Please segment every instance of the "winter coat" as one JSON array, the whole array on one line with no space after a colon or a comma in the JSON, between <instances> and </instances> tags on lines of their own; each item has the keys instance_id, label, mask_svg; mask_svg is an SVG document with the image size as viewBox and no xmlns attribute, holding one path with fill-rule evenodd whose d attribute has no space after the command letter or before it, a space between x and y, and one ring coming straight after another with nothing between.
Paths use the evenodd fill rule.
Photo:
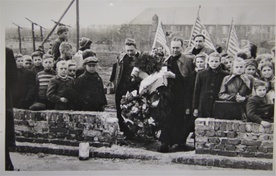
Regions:
<instances>
[{"instance_id":1,"label":"winter coat","mask_svg":"<svg viewBox=\"0 0 276 176\"><path fill-rule=\"evenodd\" d=\"M18 81L13 91L13 99L14 107L17 108L23 109L27 109L33 104L34 100L35 102L36 92L35 75L33 71L25 69L26 68L22 68L18 69Z\"/></svg>"},{"instance_id":2,"label":"winter coat","mask_svg":"<svg viewBox=\"0 0 276 176\"><path fill-rule=\"evenodd\" d=\"M262 120L264 120L273 123L274 109L274 105L272 104L267 104L266 101L265 97L253 96L249 98L246 105L246 109L247 113L248 121L258 123L260 124Z\"/></svg>"},{"instance_id":3,"label":"winter coat","mask_svg":"<svg viewBox=\"0 0 276 176\"><path fill-rule=\"evenodd\" d=\"M229 75L224 78L219 92L219 99L224 100L231 101L235 101L235 97L237 94L238 93L242 96L248 98L252 91L253 81L254 83L254 77L250 75L247 75L243 74L241 75Z\"/></svg>"},{"instance_id":4,"label":"winter coat","mask_svg":"<svg viewBox=\"0 0 276 176\"><path fill-rule=\"evenodd\" d=\"M48 100L54 103L55 103L55 109L60 110L70 110L74 109L74 102L76 98L76 94L73 88L73 78L69 77L69 76L65 79L63 79L59 76L58 75L51 79L50 80L47 91L47 96ZM69 102L65 103L61 102L60 99L61 97L65 97Z\"/></svg>"},{"instance_id":5,"label":"winter coat","mask_svg":"<svg viewBox=\"0 0 276 176\"><path fill-rule=\"evenodd\" d=\"M78 108L79 110L90 111L102 111L104 105L107 105L107 101L104 93L104 89L103 82L101 78L97 72L91 73L90 73L86 71L84 73L75 80L74 87L75 89L78 94L79 107Z\"/></svg>"},{"instance_id":6,"label":"winter coat","mask_svg":"<svg viewBox=\"0 0 276 176\"><path fill-rule=\"evenodd\" d=\"M212 117L213 115L213 107L215 100L218 100L218 95L223 78L229 74L225 71L223 71L221 67L219 67L215 70L208 68L197 73L195 84L193 99L193 109L198 109L199 115L199 117Z\"/></svg>"},{"instance_id":7,"label":"winter coat","mask_svg":"<svg viewBox=\"0 0 276 176\"><path fill-rule=\"evenodd\" d=\"M14 56L12 49L6 48L6 124L5 128L6 130L5 134L6 138L6 145L7 147L11 147L15 146L15 139L14 126L13 107L13 95L12 91L17 84L18 78L18 74Z\"/></svg>"},{"instance_id":8,"label":"winter coat","mask_svg":"<svg viewBox=\"0 0 276 176\"><path fill-rule=\"evenodd\" d=\"M209 55L214 52L215 52L215 50L208 48L204 46L201 50L199 54L201 53L205 53L205 54ZM193 52L193 50L196 48L192 47L187 47L189 48L186 48L184 53L190 55L194 55Z\"/></svg>"}]
</instances>

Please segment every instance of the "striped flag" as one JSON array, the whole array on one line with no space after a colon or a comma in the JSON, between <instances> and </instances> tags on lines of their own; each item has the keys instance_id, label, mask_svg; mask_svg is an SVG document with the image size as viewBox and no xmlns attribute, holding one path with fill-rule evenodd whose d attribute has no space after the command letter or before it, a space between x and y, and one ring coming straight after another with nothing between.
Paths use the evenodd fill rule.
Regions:
<instances>
[{"instance_id":1,"label":"striped flag","mask_svg":"<svg viewBox=\"0 0 276 176\"><path fill-rule=\"evenodd\" d=\"M189 45L187 46L194 46L194 42L193 40L194 36L199 35L197 34L201 34L205 36L205 46L212 49L216 50L214 46L210 36L205 27L201 22L199 16L199 14L196 19L196 21L193 27L192 33L190 39Z\"/></svg>"},{"instance_id":2,"label":"striped flag","mask_svg":"<svg viewBox=\"0 0 276 176\"><path fill-rule=\"evenodd\" d=\"M240 50L239 45L238 38L236 34L235 28L233 24L233 21L232 21L229 34L228 39L226 51L227 54L234 56L236 56L236 53Z\"/></svg>"},{"instance_id":3,"label":"striped flag","mask_svg":"<svg viewBox=\"0 0 276 176\"><path fill-rule=\"evenodd\" d=\"M165 35L162 24L160 17L158 23L158 24L155 36L155 38L153 43L153 47L152 48L156 47L157 43L163 47L165 49L166 53L165 56L166 54L170 55L170 50L167 44Z\"/></svg>"}]
</instances>

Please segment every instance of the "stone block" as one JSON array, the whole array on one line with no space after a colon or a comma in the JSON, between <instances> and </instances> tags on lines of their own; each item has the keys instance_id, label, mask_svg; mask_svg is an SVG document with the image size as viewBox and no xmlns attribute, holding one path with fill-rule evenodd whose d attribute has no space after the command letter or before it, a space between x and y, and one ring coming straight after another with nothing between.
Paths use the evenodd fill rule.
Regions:
<instances>
[{"instance_id":1,"label":"stone block","mask_svg":"<svg viewBox=\"0 0 276 176\"><path fill-rule=\"evenodd\" d=\"M216 137L225 137L226 135L226 133L222 131L216 131L215 134Z\"/></svg>"},{"instance_id":2,"label":"stone block","mask_svg":"<svg viewBox=\"0 0 276 176\"><path fill-rule=\"evenodd\" d=\"M235 145L233 145L225 144L225 150L228 151L235 151L236 149Z\"/></svg>"},{"instance_id":3,"label":"stone block","mask_svg":"<svg viewBox=\"0 0 276 176\"><path fill-rule=\"evenodd\" d=\"M239 139L227 139L226 144L237 145L241 143L241 140Z\"/></svg>"},{"instance_id":4,"label":"stone block","mask_svg":"<svg viewBox=\"0 0 276 176\"><path fill-rule=\"evenodd\" d=\"M204 118L197 118L195 121L195 126L205 126L205 123L206 119Z\"/></svg>"},{"instance_id":5,"label":"stone block","mask_svg":"<svg viewBox=\"0 0 276 176\"><path fill-rule=\"evenodd\" d=\"M239 126L239 130L237 131L244 133L246 132L246 127L245 123L240 123Z\"/></svg>"},{"instance_id":6,"label":"stone block","mask_svg":"<svg viewBox=\"0 0 276 176\"><path fill-rule=\"evenodd\" d=\"M260 124L254 123L251 125L251 131L254 133L258 133L259 132Z\"/></svg>"},{"instance_id":7,"label":"stone block","mask_svg":"<svg viewBox=\"0 0 276 176\"><path fill-rule=\"evenodd\" d=\"M204 143L208 142L208 138L206 137L196 137L195 141L196 139L196 142L206 142Z\"/></svg>"},{"instance_id":8,"label":"stone block","mask_svg":"<svg viewBox=\"0 0 276 176\"><path fill-rule=\"evenodd\" d=\"M265 141L270 140L270 135L268 134L260 134L259 137L260 142L261 141Z\"/></svg>"},{"instance_id":9,"label":"stone block","mask_svg":"<svg viewBox=\"0 0 276 176\"><path fill-rule=\"evenodd\" d=\"M239 152L239 155L243 157L255 157L255 153L253 152Z\"/></svg>"},{"instance_id":10,"label":"stone block","mask_svg":"<svg viewBox=\"0 0 276 176\"><path fill-rule=\"evenodd\" d=\"M195 130L195 135L198 136L204 136L205 135L205 131L203 130L197 129L199 130Z\"/></svg>"},{"instance_id":11,"label":"stone block","mask_svg":"<svg viewBox=\"0 0 276 176\"><path fill-rule=\"evenodd\" d=\"M214 150L215 144L211 143L205 143L204 148L212 150L213 148Z\"/></svg>"},{"instance_id":12,"label":"stone block","mask_svg":"<svg viewBox=\"0 0 276 176\"><path fill-rule=\"evenodd\" d=\"M237 134L236 132L227 132L227 137L230 138L236 138Z\"/></svg>"},{"instance_id":13,"label":"stone block","mask_svg":"<svg viewBox=\"0 0 276 176\"><path fill-rule=\"evenodd\" d=\"M245 139L241 141L242 146L243 145L252 146L260 146L262 142L260 141L258 141L248 140Z\"/></svg>"},{"instance_id":14,"label":"stone block","mask_svg":"<svg viewBox=\"0 0 276 176\"><path fill-rule=\"evenodd\" d=\"M271 153L261 153L257 152L256 155L257 158L262 158L273 159L273 154Z\"/></svg>"},{"instance_id":15,"label":"stone block","mask_svg":"<svg viewBox=\"0 0 276 176\"><path fill-rule=\"evenodd\" d=\"M248 146L245 151L250 152L257 152L258 151L258 147L256 146Z\"/></svg>"},{"instance_id":16,"label":"stone block","mask_svg":"<svg viewBox=\"0 0 276 176\"><path fill-rule=\"evenodd\" d=\"M220 130L222 131L226 131L226 126L227 122L226 121L222 121L224 122L221 122Z\"/></svg>"},{"instance_id":17,"label":"stone block","mask_svg":"<svg viewBox=\"0 0 276 176\"><path fill-rule=\"evenodd\" d=\"M213 130L208 130L210 131L206 131L205 136L207 137L211 137L215 136L215 131Z\"/></svg>"},{"instance_id":18,"label":"stone block","mask_svg":"<svg viewBox=\"0 0 276 176\"><path fill-rule=\"evenodd\" d=\"M232 127L233 131L238 132L239 131L239 127L240 123L239 121L235 121L232 123Z\"/></svg>"},{"instance_id":19,"label":"stone block","mask_svg":"<svg viewBox=\"0 0 276 176\"><path fill-rule=\"evenodd\" d=\"M219 144L220 143L220 139L217 137L209 137L208 140L209 143Z\"/></svg>"},{"instance_id":20,"label":"stone block","mask_svg":"<svg viewBox=\"0 0 276 176\"><path fill-rule=\"evenodd\" d=\"M262 144L261 145L262 147L273 148L273 141L264 141L260 143Z\"/></svg>"},{"instance_id":21,"label":"stone block","mask_svg":"<svg viewBox=\"0 0 276 176\"><path fill-rule=\"evenodd\" d=\"M67 129L65 128L49 128L49 131L52 133L56 133L61 132L66 134L67 133Z\"/></svg>"},{"instance_id":22,"label":"stone block","mask_svg":"<svg viewBox=\"0 0 276 176\"><path fill-rule=\"evenodd\" d=\"M227 156L234 157L238 155L238 153L233 151L218 151L218 155L225 156Z\"/></svg>"},{"instance_id":23,"label":"stone block","mask_svg":"<svg viewBox=\"0 0 276 176\"><path fill-rule=\"evenodd\" d=\"M230 159L225 158L221 160L220 163L220 167L226 168L230 168L228 167L233 166L235 161Z\"/></svg>"},{"instance_id":24,"label":"stone block","mask_svg":"<svg viewBox=\"0 0 276 176\"><path fill-rule=\"evenodd\" d=\"M219 121L214 121L214 130L216 131L220 130L221 122Z\"/></svg>"},{"instance_id":25,"label":"stone block","mask_svg":"<svg viewBox=\"0 0 276 176\"><path fill-rule=\"evenodd\" d=\"M210 152L210 150L206 149L196 149L195 152L197 154L209 154Z\"/></svg>"},{"instance_id":26,"label":"stone block","mask_svg":"<svg viewBox=\"0 0 276 176\"><path fill-rule=\"evenodd\" d=\"M265 153L267 153L267 147L261 146L258 147L258 152Z\"/></svg>"},{"instance_id":27,"label":"stone block","mask_svg":"<svg viewBox=\"0 0 276 176\"><path fill-rule=\"evenodd\" d=\"M247 133L247 138L245 139L250 140L255 140L259 139L259 134L257 133L252 133L254 132L250 133Z\"/></svg>"},{"instance_id":28,"label":"stone block","mask_svg":"<svg viewBox=\"0 0 276 176\"><path fill-rule=\"evenodd\" d=\"M233 122L229 121L228 121L226 125L226 131L233 131L233 127L232 129L233 125Z\"/></svg>"},{"instance_id":29,"label":"stone block","mask_svg":"<svg viewBox=\"0 0 276 176\"><path fill-rule=\"evenodd\" d=\"M248 133L252 132L253 125L252 124L254 123L247 122L245 126L246 126L246 132L250 132Z\"/></svg>"},{"instance_id":30,"label":"stone block","mask_svg":"<svg viewBox=\"0 0 276 176\"><path fill-rule=\"evenodd\" d=\"M225 148L225 144L218 144L220 145L216 145L215 148L216 149L220 150L224 150Z\"/></svg>"},{"instance_id":31,"label":"stone block","mask_svg":"<svg viewBox=\"0 0 276 176\"><path fill-rule=\"evenodd\" d=\"M273 153L273 148L267 148L267 152L269 153Z\"/></svg>"}]
</instances>

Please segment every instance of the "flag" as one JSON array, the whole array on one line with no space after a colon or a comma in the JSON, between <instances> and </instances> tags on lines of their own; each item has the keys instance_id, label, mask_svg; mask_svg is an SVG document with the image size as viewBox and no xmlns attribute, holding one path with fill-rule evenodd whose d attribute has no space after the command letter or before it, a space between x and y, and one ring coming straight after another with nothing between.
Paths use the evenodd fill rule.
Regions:
<instances>
[{"instance_id":1,"label":"flag","mask_svg":"<svg viewBox=\"0 0 276 176\"><path fill-rule=\"evenodd\" d=\"M199 35L197 34L201 34L205 36L205 46L212 49L216 50L214 46L212 40L211 42L211 38L205 27L201 22L198 14L196 20L196 21L194 25L190 39L188 47L189 46L194 46L194 42L193 40L194 36Z\"/></svg>"},{"instance_id":2,"label":"flag","mask_svg":"<svg viewBox=\"0 0 276 176\"><path fill-rule=\"evenodd\" d=\"M154 46L152 48L156 47L157 43L163 47L168 55L170 54L170 50L167 44L165 35L162 25L161 19L159 18L158 24L154 40L153 45Z\"/></svg>"},{"instance_id":3,"label":"flag","mask_svg":"<svg viewBox=\"0 0 276 176\"><path fill-rule=\"evenodd\" d=\"M233 56L236 56L236 54L239 50L240 49L239 46L238 38L236 34L235 28L233 24L233 21L232 21L229 34L228 40L227 44L226 53Z\"/></svg>"}]
</instances>

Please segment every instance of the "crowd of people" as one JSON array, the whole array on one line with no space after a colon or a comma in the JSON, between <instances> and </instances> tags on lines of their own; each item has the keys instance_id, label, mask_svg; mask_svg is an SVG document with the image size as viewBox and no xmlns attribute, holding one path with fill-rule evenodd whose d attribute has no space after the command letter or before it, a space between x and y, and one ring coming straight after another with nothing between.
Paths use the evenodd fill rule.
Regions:
<instances>
[{"instance_id":1,"label":"crowd of people","mask_svg":"<svg viewBox=\"0 0 276 176\"><path fill-rule=\"evenodd\" d=\"M114 84L116 109L120 128L127 140L135 137L135 132L129 129L125 122L125 118L122 114L122 99L128 93L139 89L142 80L149 76L160 72L167 84L161 84L150 91L142 91L148 93L151 101L157 103L153 107L152 115L159 125L161 133L158 138L161 142L161 146L157 147L159 152L168 152L173 145L177 144L178 148L184 151L193 149L186 144L187 136L194 131L194 120L198 117L213 117L221 111L221 105L227 109L236 108L240 115L240 119L260 124L267 128L273 120L275 94L274 89L275 76L274 71L275 49L268 53L259 54L256 45L249 43L241 48L239 52L233 56L220 49L215 50L205 47L205 36L200 34L193 37L194 47L183 48L183 40L177 37L171 41L171 55L167 55L162 46L153 49L149 52L140 52L137 48L135 39L127 38L125 42L125 51L120 53L117 58L117 62L113 66L110 81ZM18 80L11 89L14 108L37 110L51 109L64 110L97 111L103 111L107 102L102 78L97 72L98 59L95 51L90 49L92 41L84 37L79 41L80 47L78 52L74 53L71 44L67 42L68 28L64 26L60 26L57 31L58 37L53 43L51 49L45 52L38 50L30 55L15 54L14 58L17 66ZM150 67L140 61L144 59L157 61ZM145 90L153 87L148 84L143 83ZM224 112L224 116L230 115Z\"/></svg>"}]
</instances>

